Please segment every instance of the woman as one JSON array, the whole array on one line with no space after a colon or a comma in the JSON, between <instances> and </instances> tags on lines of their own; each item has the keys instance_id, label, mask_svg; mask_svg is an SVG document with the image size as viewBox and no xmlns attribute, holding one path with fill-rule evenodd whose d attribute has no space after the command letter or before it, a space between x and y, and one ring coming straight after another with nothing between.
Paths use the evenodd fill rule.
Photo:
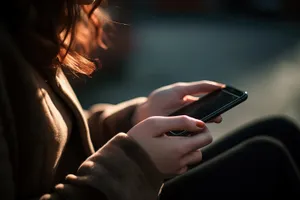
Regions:
<instances>
[{"instance_id":1,"label":"woman","mask_svg":"<svg viewBox=\"0 0 300 200\"><path fill-rule=\"evenodd\" d=\"M187 167L198 163L203 159L199 149L210 143L212 139L203 122L186 116L170 117L162 117L195 100L193 94L206 93L222 87L222 84L206 81L187 83L179 83L161 88L150 94L148 98L139 98L116 105L96 105L88 111L83 112L62 70L71 70L78 73L89 74L94 70L94 63L74 52L70 45L74 38L77 23L79 19L79 7L83 10L82 14L89 13L94 9L87 6L80 7L76 4L90 4L89 0L44 1L18 1L8 2L7 8L15 8L14 18L7 18L2 11L0 34L1 53L0 64L0 177L0 199L105 199L113 200L156 199L163 180L187 172ZM169 181L162 191L161 199L196 199L207 196L211 198L218 197L217 193L211 193L213 187L224 196L234 185L227 183L239 183L241 192L247 188L247 182L253 192L260 191L261 185L251 180L270 180L274 183L284 180L287 187L278 190L278 183L267 188L266 195L275 188L277 192L297 191L299 179L295 161L300 159L294 148L299 142L298 129L281 119L255 125L242 134L234 135L204 150L203 154L205 162L184 175ZM184 129L197 133L191 137L167 137L164 132ZM101 33L101 22L91 13L89 27L95 28L92 33ZM262 175L266 170L262 166L269 166L271 175L280 174L272 179L265 179ZM274 130L289 132L288 136L273 134ZM274 162L281 165L282 172L275 171ZM240 165L239 176L230 168ZM256 173L248 173L247 168L252 162L250 169L257 168ZM261 164L253 163L251 158L260 158ZM269 136L252 138L255 135L263 135L268 133ZM102 2L98 1L93 4L95 9ZM218 117L214 122L220 122L222 118ZM239 190L234 190L233 194L240 194ZM244 179L246 174L251 175L249 179ZM282 142L290 148L283 148ZM271 155L275 158L266 160ZM255 150L262 150L259 154ZM217 178L222 175L224 179ZM99 34L93 35L98 38Z\"/></svg>"},{"instance_id":2,"label":"woman","mask_svg":"<svg viewBox=\"0 0 300 200\"><path fill-rule=\"evenodd\" d=\"M97 105L84 113L63 72L65 70L88 75L92 73L95 63L73 51L72 41L79 41L75 37L76 24L85 16L91 15L89 21L84 21L94 34L92 39L97 40L101 31L101 24L96 15L91 13L102 2L97 0L92 7L77 5L93 3L89 0L59 0L51 1L17 0L7 2L7 8L14 8L14 17L8 17L1 12L0 42L1 46L0 69L0 164L0 199L131 199L155 199L164 179L186 172L187 166L201 161L201 153L198 149L210 143L212 139L203 122L184 116L170 118L153 116L164 116L195 99L188 95L196 93L207 93L224 85L206 81L171 85L155 91L148 98L139 98L116 105ZM163 135L167 130L187 129L199 134L189 138L170 138Z\"/></svg>"}]
</instances>

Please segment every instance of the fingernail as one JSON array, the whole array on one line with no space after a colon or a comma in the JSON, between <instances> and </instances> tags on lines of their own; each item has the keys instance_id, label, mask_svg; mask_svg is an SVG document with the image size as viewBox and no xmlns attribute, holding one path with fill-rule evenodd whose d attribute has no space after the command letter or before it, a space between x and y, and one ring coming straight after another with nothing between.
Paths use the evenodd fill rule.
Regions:
<instances>
[{"instance_id":1,"label":"fingernail","mask_svg":"<svg viewBox=\"0 0 300 200\"><path fill-rule=\"evenodd\" d=\"M196 124L196 126L202 129L205 128L205 123L201 122L203 121L198 121Z\"/></svg>"}]
</instances>

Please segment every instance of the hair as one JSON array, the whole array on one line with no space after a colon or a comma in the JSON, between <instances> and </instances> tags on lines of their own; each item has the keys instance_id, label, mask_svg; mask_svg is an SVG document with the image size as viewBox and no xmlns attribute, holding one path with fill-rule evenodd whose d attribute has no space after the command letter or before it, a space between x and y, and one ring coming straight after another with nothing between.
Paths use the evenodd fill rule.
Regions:
<instances>
[{"instance_id":1,"label":"hair","mask_svg":"<svg viewBox=\"0 0 300 200\"><path fill-rule=\"evenodd\" d=\"M76 73L90 75L96 68L97 62L89 58L88 55L93 49L100 45L104 49L105 45L101 40L103 33L102 29L105 19L101 19L103 16L100 11L100 6L107 2L104 0L97 0L91 5L80 5L76 4L77 0L50 0L46 1L36 0L17 0L9 2L15 9L13 18L6 17L1 14L18 46L25 57L31 64L40 69L44 67L65 67ZM89 34L82 35L85 31Z\"/></svg>"}]
</instances>

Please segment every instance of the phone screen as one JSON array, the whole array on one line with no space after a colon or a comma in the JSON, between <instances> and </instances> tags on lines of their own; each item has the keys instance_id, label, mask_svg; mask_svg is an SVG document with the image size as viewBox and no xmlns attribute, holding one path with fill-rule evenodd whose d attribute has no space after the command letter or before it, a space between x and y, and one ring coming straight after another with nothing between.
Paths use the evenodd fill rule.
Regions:
<instances>
[{"instance_id":1,"label":"phone screen","mask_svg":"<svg viewBox=\"0 0 300 200\"><path fill-rule=\"evenodd\" d=\"M186 115L202 120L206 118L213 113L225 107L240 98L240 96L236 94L234 94L224 89L222 89L213 92L201 98L197 101L192 103L189 105L184 107L170 115L171 116L182 115Z\"/></svg>"}]
</instances>

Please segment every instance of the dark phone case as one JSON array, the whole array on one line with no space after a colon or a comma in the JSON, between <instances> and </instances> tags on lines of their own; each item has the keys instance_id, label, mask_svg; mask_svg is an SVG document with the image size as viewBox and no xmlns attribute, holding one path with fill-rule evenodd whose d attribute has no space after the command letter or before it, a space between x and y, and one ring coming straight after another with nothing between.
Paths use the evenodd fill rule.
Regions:
<instances>
[{"instance_id":1,"label":"dark phone case","mask_svg":"<svg viewBox=\"0 0 300 200\"><path fill-rule=\"evenodd\" d=\"M234 107L238 105L247 99L248 97L247 93L245 91L244 95L234 101L233 102L209 115L208 116L207 118L202 119L202 121L206 123L212 120L222 114ZM172 136L188 136L193 133L186 131L185 130L179 133L173 134L171 131L167 133L167 135Z\"/></svg>"},{"instance_id":2,"label":"dark phone case","mask_svg":"<svg viewBox=\"0 0 300 200\"><path fill-rule=\"evenodd\" d=\"M203 122L208 122L222 114L234 107L238 105L247 99L248 97L247 93L243 93L245 94L239 98L221 109L217 111L212 115L207 118L203 119Z\"/></svg>"}]
</instances>

